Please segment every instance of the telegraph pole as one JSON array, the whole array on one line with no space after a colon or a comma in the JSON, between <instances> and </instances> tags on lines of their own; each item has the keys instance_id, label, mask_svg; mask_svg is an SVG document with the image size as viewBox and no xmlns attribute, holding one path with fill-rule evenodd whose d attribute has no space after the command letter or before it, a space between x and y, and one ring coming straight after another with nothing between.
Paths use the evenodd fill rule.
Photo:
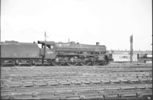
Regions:
<instances>
[{"instance_id":1,"label":"telegraph pole","mask_svg":"<svg viewBox=\"0 0 153 100\"><path fill-rule=\"evenodd\" d=\"M134 62L133 61L133 35L131 35L130 38L130 63Z\"/></svg>"},{"instance_id":2,"label":"telegraph pole","mask_svg":"<svg viewBox=\"0 0 153 100\"><path fill-rule=\"evenodd\" d=\"M45 39L44 50L44 56L45 58L46 48L46 31L44 35Z\"/></svg>"},{"instance_id":3,"label":"telegraph pole","mask_svg":"<svg viewBox=\"0 0 153 100\"><path fill-rule=\"evenodd\" d=\"M46 52L46 31L44 34L45 42L43 46L44 50L42 60L42 64L44 64L44 60Z\"/></svg>"}]
</instances>

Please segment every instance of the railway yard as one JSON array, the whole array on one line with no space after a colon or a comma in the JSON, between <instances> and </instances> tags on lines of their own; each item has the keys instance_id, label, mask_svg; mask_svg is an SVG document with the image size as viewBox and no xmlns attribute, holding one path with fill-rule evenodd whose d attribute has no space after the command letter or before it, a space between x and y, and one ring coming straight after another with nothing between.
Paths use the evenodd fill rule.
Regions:
<instances>
[{"instance_id":1,"label":"railway yard","mask_svg":"<svg viewBox=\"0 0 153 100\"><path fill-rule=\"evenodd\" d=\"M151 100L152 98L152 64L142 64L134 63L136 64L124 63L110 63L110 64L103 66L25 66L5 67L1 67L1 98L4 99L78 99L87 99L85 100L93 99L98 100L96 99L103 100L112 100L124 99L129 100L133 99L142 100Z\"/></svg>"}]
</instances>

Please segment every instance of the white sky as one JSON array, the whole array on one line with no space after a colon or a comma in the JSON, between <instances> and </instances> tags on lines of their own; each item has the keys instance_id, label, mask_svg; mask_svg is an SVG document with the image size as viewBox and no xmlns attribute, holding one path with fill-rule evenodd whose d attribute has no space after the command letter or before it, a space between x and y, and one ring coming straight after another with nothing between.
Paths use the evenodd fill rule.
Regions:
<instances>
[{"instance_id":1,"label":"white sky","mask_svg":"<svg viewBox=\"0 0 153 100\"><path fill-rule=\"evenodd\" d=\"M10 40L14 40L22 42L31 42L40 40L44 40L44 32L47 31L47 40L51 41L62 42L67 42L68 38L72 41L78 42L86 44L94 44L99 41L100 43L106 45L107 49L116 49L125 50L125 49L129 50L130 45L129 38L131 34L133 34L134 42L134 50L152 50L152 1L150 0L1 0L1 41Z\"/></svg>"}]
</instances>

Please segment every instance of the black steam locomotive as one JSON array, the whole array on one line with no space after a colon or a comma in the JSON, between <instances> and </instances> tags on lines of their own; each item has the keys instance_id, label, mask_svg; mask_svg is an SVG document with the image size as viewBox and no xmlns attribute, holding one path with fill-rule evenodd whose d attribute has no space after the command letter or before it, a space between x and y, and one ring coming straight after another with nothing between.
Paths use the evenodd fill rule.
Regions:
<instances>
[{"instance_id":1,"label":"black steam locomotive","mask_svg":"<svg viewBox=\"0 0 153 100\"><path fill-rule=\"evenodd\" d=\"M103 45L99 45L98 41L96 44L97 45L78 44L80 43L70 42L65 43L61 42L58 42L58 43L51 41L38 41L38 43L24 43L13 41L8 41L4 42L1 42L0 44L1 56L0 54L1 60L1 64L2 66L15 65L38 65L61 66L67 65L72 66L82 66L87 65L85 66L100 65L105 65L109 63L112 59L112 56L106 52L106 47Z\"/></svg>"}]
</instances>

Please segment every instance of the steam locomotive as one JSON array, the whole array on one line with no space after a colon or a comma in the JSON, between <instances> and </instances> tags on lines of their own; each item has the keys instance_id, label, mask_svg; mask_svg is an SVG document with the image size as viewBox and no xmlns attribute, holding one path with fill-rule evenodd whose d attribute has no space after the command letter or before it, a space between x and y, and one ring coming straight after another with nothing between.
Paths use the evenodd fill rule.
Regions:
<instances>
[{"instance_id":1,"label":"steam locomotive","mask_svg":"<svg viewBox=\"0 0 153 100\"><path fill-rule=\"evenodd\" d=\"M109 63L112 59L112 58L111 54L107 53L105 45L99 45L98 41L96 44L97 45L79 44L81 43L69 42L65 43L61 42L47 41L39 41L36 43L23 43L15 41L6 41L0 43L0 49L1 65L4 66L14 66L20 65L18 66L25 65L33 65L37 66L41 65L58 66L65 66L63 65L70 66L84 66L101 65L105 65Z\"/></svg>"}]
</instances>

